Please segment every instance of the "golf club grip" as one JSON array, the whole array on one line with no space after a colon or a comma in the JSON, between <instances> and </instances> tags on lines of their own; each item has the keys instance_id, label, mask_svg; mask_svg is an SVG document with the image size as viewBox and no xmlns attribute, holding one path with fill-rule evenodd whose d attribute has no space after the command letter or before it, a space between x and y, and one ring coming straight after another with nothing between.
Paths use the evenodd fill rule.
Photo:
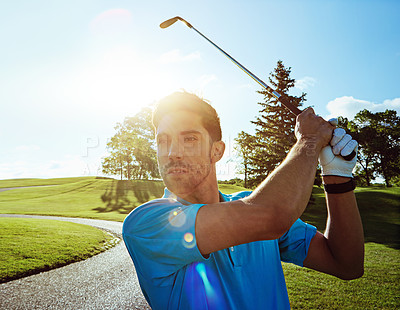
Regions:
<instances>
[{"instance_id":1,"label":"golf club grip","mask_svg":"<svg viewBox=\"0 0 400 310\"><path fill-rule=\"evenodd\" d=\"M347 161L351 161L356 155L356 153L353 149L352 153L348 154L350 155L342 156L344 160L345 159Z\"/></svg>"},{"instance_id":2,"label":"golf club grip","mask_svg":"<svg viewBox=\"0 0 400 310\"><path fill-rule=\"evenodd\" d=\"M302 112L301 110L296 107L291 103L289 98L285 95L281 95L278 99L280 102L294 114L297 116L298 115ZM350 161L356 156L356 152L354 150L349 155L343 156L342 156L346 161Z\"/></svg>"}]
</instances>

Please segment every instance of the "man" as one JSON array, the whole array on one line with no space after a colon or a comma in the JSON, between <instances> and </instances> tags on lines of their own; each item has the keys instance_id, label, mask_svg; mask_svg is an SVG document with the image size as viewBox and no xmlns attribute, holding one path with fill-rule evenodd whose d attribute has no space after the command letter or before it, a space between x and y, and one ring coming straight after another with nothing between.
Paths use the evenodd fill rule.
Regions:
<instances>
[{"instance_id":1,"label":"man","mask_svg":"<svg viewBox=\"0 0 400 310\"><path fill-rule=\"evenodd\" d=\"M336 129L333 135L334 126L315 115L311 108L305 110L297 118L295 133L297 140L284 161L252 192L241 192L231 195L222 194L218 190L215 165L222 158L225 146L221 139L221 130L218 115L210 105L195 95L184 92L177 92L160 101L153 115L153 122L156 132L158 165L166 187L164 197L149 202L133 210L124 221L123 238L134 263L143 294L153 309L290 309L281 261L290 262L345 279L353 279L363 275L364 245L362 225L353 191L352 172L356 159L345 161L339 154L350 153L358 144L341 130ZM312 189L320 153L328 210L327 228L325 234L317 232L316 228L299 220L308 202Z\"/></svg>"}]
</instances>

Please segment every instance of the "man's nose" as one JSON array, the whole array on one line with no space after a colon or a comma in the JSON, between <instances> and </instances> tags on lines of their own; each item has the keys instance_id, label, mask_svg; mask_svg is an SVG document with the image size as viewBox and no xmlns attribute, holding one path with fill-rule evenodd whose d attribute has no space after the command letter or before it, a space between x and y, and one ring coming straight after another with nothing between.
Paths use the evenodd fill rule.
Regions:
<instances>
[{"instance_id":1,"label":"man's nose","mask_svg":"<svg viewBox=\"0 0 400 310\"><path fill-rule=\"evenodd\" d=\"M173 139L169 147L168 153L168 157L171 159L182 159L183 157L184 148L183 147L183 143L178 139Z\"/></svg>"}]
</instances>

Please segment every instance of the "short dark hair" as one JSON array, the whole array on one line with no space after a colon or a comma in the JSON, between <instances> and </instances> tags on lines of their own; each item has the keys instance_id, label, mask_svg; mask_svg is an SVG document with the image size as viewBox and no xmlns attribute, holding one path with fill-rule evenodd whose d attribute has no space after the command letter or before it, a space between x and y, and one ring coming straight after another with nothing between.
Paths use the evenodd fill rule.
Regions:
<instances>
[{"instance_id":1,"label":"short dark hair","mask_svg":"<svg viewBox=\"0 0 400 310\"><path fill-rule=\"evenodd\" d=\"M207 130L213 142L222 140L222 133L220 123L220 119L215 109L204 99L194 94L184 91L176 92L160 100L153 111L152 122L155 129L156 129L161 119L168 113L180 111L189 111L195 113L201 117L202 126Z\"/></svg>"}]
</instances>

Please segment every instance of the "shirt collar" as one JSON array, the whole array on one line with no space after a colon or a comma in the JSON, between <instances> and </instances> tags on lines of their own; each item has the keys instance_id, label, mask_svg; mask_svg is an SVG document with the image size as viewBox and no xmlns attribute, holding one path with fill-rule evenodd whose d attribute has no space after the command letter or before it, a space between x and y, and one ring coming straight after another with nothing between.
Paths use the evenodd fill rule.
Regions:
<instances>
[{"instance_id":1,"label":"shirt collar","mask_svg":"<svg viewBox=\"0 0 400 310\"><path fill-rule=\"evenodd\" d=\"M163 198L173 199L176 200L181 203L185 205L190 205L193 204L179 197L170 191L166 188L165 187ZM219 190L220 202L223 202L227 201L227 200L224 194L222 194Z\"/></svg>"}]
</instances>

